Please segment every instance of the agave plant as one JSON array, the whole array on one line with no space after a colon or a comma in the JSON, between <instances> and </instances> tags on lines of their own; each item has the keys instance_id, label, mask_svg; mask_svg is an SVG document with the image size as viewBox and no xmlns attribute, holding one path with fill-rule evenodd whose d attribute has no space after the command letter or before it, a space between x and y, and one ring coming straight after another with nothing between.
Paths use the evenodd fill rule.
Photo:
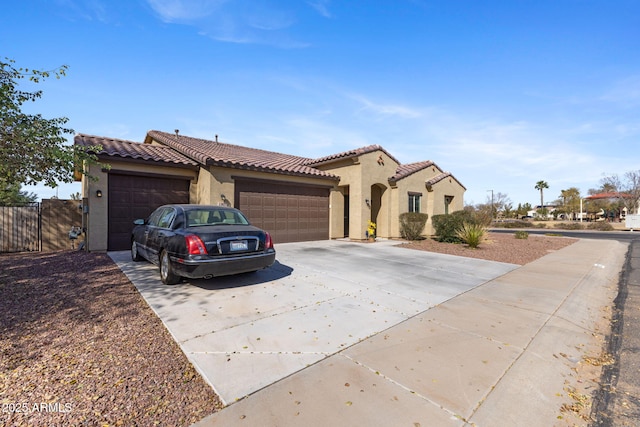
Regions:
<instances>
[{"instance_id":1,"label":"agave plant","mask_svg":"<svg viewBox=\"0 0 640 427\"><path fill-rule=\"evenodd\" d=\"M479 246L484 240L486 236L487 230L485 226L479 224L464 222L461 227L457 231L457 237L461 239L463 242L467 243L470 248L478 248Z\"/></svg>"}]
</instances>

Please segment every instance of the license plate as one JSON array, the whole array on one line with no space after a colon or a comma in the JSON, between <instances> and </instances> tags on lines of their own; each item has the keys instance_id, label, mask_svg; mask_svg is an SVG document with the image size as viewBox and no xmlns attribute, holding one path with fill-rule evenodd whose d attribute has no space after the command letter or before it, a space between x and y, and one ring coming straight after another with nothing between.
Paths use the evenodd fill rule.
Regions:
<instances>
[{"instance_id":1,"label":"license plate","mask_svg":"<svg viewBox=\"0 0 640 427\"><path fill-rule=\"evenodd\" d=\"M239 251L246 250L248 249L248 245L247 241L231 241L230 244L230 250L233 251Z\"/></svg>"}]
</instances>

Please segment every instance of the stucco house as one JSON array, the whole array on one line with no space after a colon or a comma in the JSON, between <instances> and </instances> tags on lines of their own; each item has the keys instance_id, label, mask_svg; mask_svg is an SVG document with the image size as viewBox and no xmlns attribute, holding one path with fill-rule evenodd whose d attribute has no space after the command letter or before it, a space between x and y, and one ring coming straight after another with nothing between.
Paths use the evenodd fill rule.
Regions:
<instances>
[{"instance_id":1,"label":"stucco house","mask_svg":"<svg viewBox=\"0 0 640 427\"><path fill-rule=\"evenodd\" d=\"M377 236L384 238L400 237L399 214L415 210L430 215L423 234L432 234L431 216L462 210L465 188L450 172L445 172L431 161L402 164L382 147L373 145L314 159L219 142L217 138L208 140L153 130L147 133L143 143L81 134L75 135L75 144L86 146L102 145L102 150L97 155L101 162L111 166L107 170L91 164L89 174L97 179L82 178L83 226L86 231L86 248L91 251L124 250L129 247L132 221L149 215L157 206L167 203L188 203L226 205L241 209L254 224L269 231L277 243L349 237L354 240L364 240L369 220L377 223Z\"/></svg>"}]
</instances>

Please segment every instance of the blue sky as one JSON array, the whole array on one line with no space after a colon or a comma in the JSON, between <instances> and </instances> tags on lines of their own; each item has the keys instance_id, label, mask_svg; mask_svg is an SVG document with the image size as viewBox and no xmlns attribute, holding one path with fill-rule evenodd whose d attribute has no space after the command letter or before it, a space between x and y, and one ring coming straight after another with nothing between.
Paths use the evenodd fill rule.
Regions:
<instances>
[{"instance_id":1,"label":"blue sky","mask_svg":"<svg viewBox=\"0 0 640 427\"><path fill-rule=\"evenodd\" d=\"M640 0L397 0L379 1L295 0L23 0L5 3L0 20L0 56L15 59L20 67L51 69L67 63L68 75L60 80L51 79L38 86L45 96L27 108L48 117L66 116L75 132L139 141L152 129L211 139L218 133L220 141L309 157L319 157L371 144L380 144L403 163L430 159L460 180L467 189L466 204L486 203L492 191L507 194L513 203L540 203L535 183L541 179L549 183L544 200L554 200L565 188L578 187L583 194L599 185L602 176L640 169ZM77 184L60 186L56 193L63 199L81 188ZM47 199L57 191L38 186L28 189Z\"/></svg>"}]
</instances>

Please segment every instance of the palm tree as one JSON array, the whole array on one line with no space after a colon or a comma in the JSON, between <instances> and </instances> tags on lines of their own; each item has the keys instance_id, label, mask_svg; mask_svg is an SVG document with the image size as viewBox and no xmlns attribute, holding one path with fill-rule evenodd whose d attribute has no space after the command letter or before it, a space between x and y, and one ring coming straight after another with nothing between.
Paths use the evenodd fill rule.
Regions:
<instances>
[{"instance_id":1,"label":"palm tree","mask_svg":"<svg viewBox=\"0 0 640 427\"><path fill-rule=\"evenodd\" d=\"M542 180L537 182L534 188L540 191L541 203L541 208L544 212L543 189L548 189L549 187L548 183Z\"/></svg>"}]
</instances>

